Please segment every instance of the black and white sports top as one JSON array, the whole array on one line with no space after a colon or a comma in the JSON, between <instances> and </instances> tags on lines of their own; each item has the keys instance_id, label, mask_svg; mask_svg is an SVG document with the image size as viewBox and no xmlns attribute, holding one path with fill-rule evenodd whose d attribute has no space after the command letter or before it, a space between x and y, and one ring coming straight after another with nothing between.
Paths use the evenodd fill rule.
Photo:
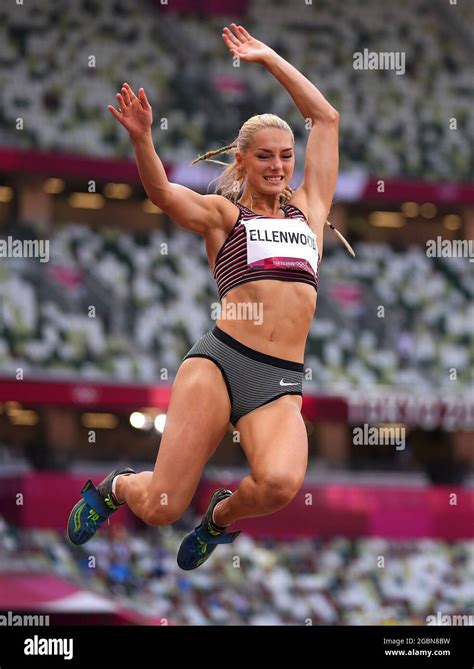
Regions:
<instances>
[{"instance_id":1,"label":"black and white sports top","mask_svg":"<svg viewBox=\"0 0 474 669\"><path fill-rule=\"evenodd\" d=\"M244 283L267 279L308 283L318 290L320 257L315 234L310 228L305 215L295 205L287 204L282 207L286 218L274 218L255 213L237 202L240 212L236 223L217 254L214 271L214 277L216 281L220 300L231 290Z\"/></svg>"}]
</instances>

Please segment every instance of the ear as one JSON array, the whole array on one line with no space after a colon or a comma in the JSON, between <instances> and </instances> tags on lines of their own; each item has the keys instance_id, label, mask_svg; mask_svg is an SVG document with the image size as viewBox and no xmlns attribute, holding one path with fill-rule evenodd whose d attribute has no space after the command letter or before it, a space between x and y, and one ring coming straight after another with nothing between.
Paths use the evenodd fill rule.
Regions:
<instances>
[{"instance_id":1,"label":"ear","mask_svg":"<svg viewBox=\"0 0 474 669\"><path fill-rule=\"evenodd\" d=\"M240 152L236 152L237 168L239 172L240 175L244 178L245 178L245 168L243 160L243 156Z\"/></svg>"}]
</instances>

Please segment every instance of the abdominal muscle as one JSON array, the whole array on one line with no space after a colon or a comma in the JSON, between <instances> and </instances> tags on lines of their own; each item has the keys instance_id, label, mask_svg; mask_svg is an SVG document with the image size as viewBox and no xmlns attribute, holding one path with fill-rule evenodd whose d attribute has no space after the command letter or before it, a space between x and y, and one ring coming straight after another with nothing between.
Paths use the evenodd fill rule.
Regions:
<instances>
[{"instance_id":1,"label":"abdominal muscle","mask_svg":"<svg viewBox=\"0 0 474 669\"><path fill-rule=\"evenodd\" d=\"M245 345L259 352L299 363L303 362L307 336L316 306L316 292L312 286L304 283L273 280L261 280L243 284L230 291L221 302L221 317L216 321L219 328Z\"/></svg>"}]
</instances>

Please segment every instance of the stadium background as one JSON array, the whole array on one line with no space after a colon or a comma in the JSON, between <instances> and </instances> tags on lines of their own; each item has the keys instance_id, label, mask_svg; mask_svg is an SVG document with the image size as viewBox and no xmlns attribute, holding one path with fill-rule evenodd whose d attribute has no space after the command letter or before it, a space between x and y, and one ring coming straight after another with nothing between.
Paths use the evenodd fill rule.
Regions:
<instances>
[{"instance_id":1,"label":"stadium background","mask_svg":"<svg viewBox=\"0 0 474 669\"><path fill-rule=\"evenodd\" d=\"M0 271L0 610L50 612L63 621L116 623L290 625L426 624L427 615L474 615L473 266L467 253L428 254L428 246L439 238L451 242L474 239L472 75L473 11L469 4L408 0L385 6L377 2L282 1L94 0L47 2L31 0L23 5L10 2L0 8L0 239L50 240L49 262L2 256ZM183 354L212 324L212 310L217 298L200 238L180 229L146 199L134 164L131 142L106 109L124 81L146 90L154 110L154 142L172 180L204 192L219 170L209 164L189 165L198 154L230 141L246 117L267 111L282 115L294 129L298 156L294 185L300 182L307 129L289 97L263 68L243 63L236 68L220 37L222 26L236 19L303 71L341 113L340 175L330 219L353 244L358 259L352 260L329 231L326 236L317 312L306 347L304 415L309 436L310 463L305 486L287 509L271 517L240 523L245 531L234 546L225 546L197 573L180 572L174 558L182 536L195 521L217 480L231 486L248 470L232 427L210 463L191 509L172 528L148 529L124 509L92 543L73 549L64 538L64 524L80 485L89 476L98 481L116 462L151 470L163 429L170 385ZM404 52L407 71L353 69L353 54L364 50ZM404 445L356 444L354 428L404 429Z\"/></svg>"}]
</instances>

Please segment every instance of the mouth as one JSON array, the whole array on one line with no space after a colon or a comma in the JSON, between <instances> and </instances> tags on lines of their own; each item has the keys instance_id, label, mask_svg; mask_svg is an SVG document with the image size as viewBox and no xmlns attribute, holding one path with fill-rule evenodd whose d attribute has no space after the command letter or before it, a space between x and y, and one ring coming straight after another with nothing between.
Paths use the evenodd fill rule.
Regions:
<instances>
[{"instance_id":1,"label":"mouth","mask_svg":"<svg viewBox=\"0 0 474 669\"><path fill-rule=\"evenodd\" d=\"M263 178L267 181L273 183L279 183L285 178L282 176L264 176Z\"/></svg>"}]
</instances>

